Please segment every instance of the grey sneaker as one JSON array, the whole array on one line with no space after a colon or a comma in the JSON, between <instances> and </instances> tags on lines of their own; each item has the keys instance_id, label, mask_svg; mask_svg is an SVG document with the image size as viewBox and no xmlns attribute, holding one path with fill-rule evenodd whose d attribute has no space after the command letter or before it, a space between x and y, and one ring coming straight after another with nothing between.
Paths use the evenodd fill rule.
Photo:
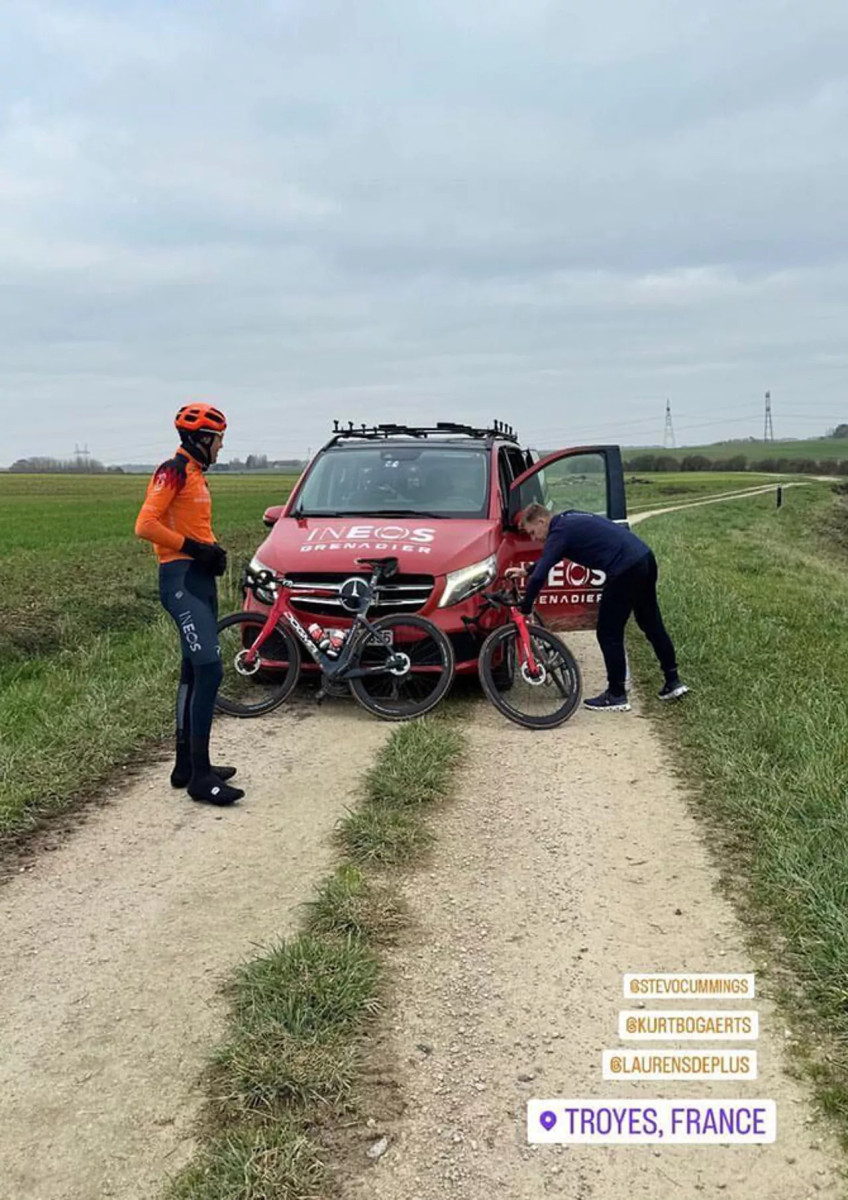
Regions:
<instances>
[{"instance_id":1,"label":"grey sneaker","mask_svg":"<svg viewBox=\"0 0 848 1200\"><path fill-rule=\"evenodd\" d=\"M676 699L688 693L689 688L678 679L666 681L658 694L658 698L662 701Z\"/></svg>"},{"instance_id":2,"label":"grey sneaker","mask_svg":"<svg viewBox=\"0 0 848 1200\"><path fill-rule=\"evenodd\" d=\"M619 696L612 695L610 691L606 690L602 694L584 701L584 707L594 711L630 711L631 706L629 702L626 694Z\"/></svg>"}]
</instances>

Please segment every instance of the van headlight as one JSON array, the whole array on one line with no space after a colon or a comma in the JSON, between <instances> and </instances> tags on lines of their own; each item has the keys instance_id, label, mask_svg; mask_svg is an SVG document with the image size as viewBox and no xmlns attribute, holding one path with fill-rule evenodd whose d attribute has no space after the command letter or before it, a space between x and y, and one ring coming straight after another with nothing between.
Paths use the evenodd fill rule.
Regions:
<instances>
[{"instance_id":1,"label":"van headlight","mask_svg":"<svg viewBox=\"0 0 848 1200\"><path fill-rule=\"evenodd\" d=\"M461 602L483 589L496 579L496 556L493 554L484 560L447 574L445 588L439 603L439 608L450 606Z\"/></svg>"},{"instance_id":2,"label":"van headlight","mask_svg":"<svg viewBox=\"0 0 848 1200\"><path fill-rule=\"evenodd\" d=\"M273 605L277 588L276 584L272 582L265 587L255 589L254 594L258 600L269 606ZM253 557L250 562L249 567L250 572L257 574L263 571L272 570L257 557Z\"/></svg>"}]
</instances>

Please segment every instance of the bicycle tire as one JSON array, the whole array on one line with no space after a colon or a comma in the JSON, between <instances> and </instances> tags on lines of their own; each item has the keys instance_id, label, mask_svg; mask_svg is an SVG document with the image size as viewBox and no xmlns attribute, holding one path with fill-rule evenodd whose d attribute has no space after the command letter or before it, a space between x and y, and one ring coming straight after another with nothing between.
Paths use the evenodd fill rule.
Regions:
<instances>
[{"instance_id":1,"label":"bicycle tire","mask_svg":"<svg viewBox=\"0 0 848 1200\"><path fill-rule=\"evenodd\" d=\"M453 681L455 660L452 646L446 635L431 621L414 615L393 614L375 620L372 624L379 630L388 630L400 626L416 628L432 639L439 662L432 663L434 672L441 663L442 669L434 688L428 695L417 700L404 701L374 695L367 690L373 680L387 680L387 676L362 677L349 680L350 691L359 704L373 714L387 720L402 721L421 716L435 708L448 692ZM370 635L364 630L351 664L358 667L369 646ZM409 674L414 673L414 666Z\"/></svg>"},{"instance_id":2,"label":"bicycle tire","mask_svg":"<svg viewBox=\"0 0 848 1200\"><path fill-rule=\"evenodd\" d=\"M266 689L265 698L252 701L227 696L226 685L230 678L239 678L234 661L227 661L229 656L222 655L222 664L225 674L216 697L216 710L237 717L259 716L274 710L286 700L296 685L299 676L301 659L299 646L291 633L278 623L269 638L280 638L286 659L278 659L287 663L285 670L279 670L280 682L275 686L269 683L270 695ZM228 615L219 621L217 627L220 641L221 633L237 625L255 627L257 637L265 622L265 616L260 613L243 611ZM260 668L260 674L266 678L278 674L276 670L264 671ZM240 641L242 646L251 645L253 641L245 642L243 633ZM231 675L227 674L229 668Z\"/></svg>"},{"instance_id":3,"label":"bicycle tire","mask_svg":"<svg viewBox=\"0 0 848 1200\"><path fill-rule=\"evenodd\" d=\"M492 676L493 684L498 691L504 691L513 685L516 663L516 649L514 641L511 643L507 642L500 662L492 666Z\"/></svg>"},{"instance_id":4,"label":"bicycle tire","mask_svg":"<svg viewBox=\"0 0 848 1200\"><path fill-rule=\"evenodd\" d=\"M564 724L573 714L579 705L582 691L582 679L578 664L567 646L547 630L537 625L528 625L528 633L535 642L542 642L568 672L575 684L569 690L564 703L556 712L546 716L538 716L520 712L511 705L497 685L498 667L494 665L499 650L510 651L501 644L517 638L518 632L516 624L511 622L494 630L486 639L481 649L478 661L478 672L482 688L487 698L503 716L526 728L537 729L552 729ZM520 656L512 648L517 663Z\"/></svg>"}]
</instances>

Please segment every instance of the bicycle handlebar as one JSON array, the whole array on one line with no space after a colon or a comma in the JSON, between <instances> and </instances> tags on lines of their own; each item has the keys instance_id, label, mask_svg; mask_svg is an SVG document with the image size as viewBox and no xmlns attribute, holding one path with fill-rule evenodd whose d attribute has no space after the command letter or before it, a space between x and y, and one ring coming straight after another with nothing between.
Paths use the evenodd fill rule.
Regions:
<instances>
[{"instance_id":1,"label":"bicycle handlebar","mask_svg":"<svg viewBox=\"0 0 848 1200\"><path fill-rule=\"evenodd\" d=\"M271 584L277 584L286 587L291 587L295 585L289 580L288 580L269 569L264 569L259 571L255 571L248 567L244 570L244 578L246 586L255 592L256 588L266 588Z\"/></svg>"},{"instance_id":2,"label":"bicycle handlebar","mask_svg":"<svg viewBox=\"0 0 848 1200\"><path fill-rule=\"evenodd\" d=\"M297 583L281 575L268 568L258 571L253 571L249 566L244 569L244 582L246 587L256 594L257 589L266 588L273 584L301 594L312 595L335 595L335 590L327 588L299 588ZM371 583L375 587L383 575L392 576L392 560L369 560L361 559L356 562L367 563L373 567Z\"/></svg>"},{"instance_id":3,"label":"bicycle handlebar","mask_svg":"<svg viewBox=\"0 0 848 1200\"><path fill-rule=\"evenodd\" d=\"M484 594L484 598L488 607L516 607L520 601L520 597L517 584L514 580L508 580L506 590L491 592Z\"/></svg>"}]
</instances>

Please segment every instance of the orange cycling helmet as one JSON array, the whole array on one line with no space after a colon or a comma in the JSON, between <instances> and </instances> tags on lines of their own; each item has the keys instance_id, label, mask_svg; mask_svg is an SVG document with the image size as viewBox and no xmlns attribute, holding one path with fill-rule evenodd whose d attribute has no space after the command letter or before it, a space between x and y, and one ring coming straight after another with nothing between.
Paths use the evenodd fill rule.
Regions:
<instances>
[{"instance_id":1,"label":"orange cycling helmet","mask_svg":"<svg viewBox=\"0 0 848 1200\"><path fill-rule=\"evenodd\" d=\"M227 426L226 418L223 413L212 405L205 403L194 403L182 407L178 412L175 419L175 425L178 430L193 433L207 432L212 433L225 433Z\"/></svg>"}]
</instances>

